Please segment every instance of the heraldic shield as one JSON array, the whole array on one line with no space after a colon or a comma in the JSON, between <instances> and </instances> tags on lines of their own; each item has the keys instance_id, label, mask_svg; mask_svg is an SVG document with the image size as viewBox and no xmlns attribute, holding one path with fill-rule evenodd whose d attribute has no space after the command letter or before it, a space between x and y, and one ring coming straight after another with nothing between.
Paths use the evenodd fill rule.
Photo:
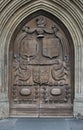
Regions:
<instances>
[{"instance_id":1,"label":"heraldic shield","mask_svg":"<svg viewBox=\"0 0 83 130\"><path fill-rule=\"evenodd\" d=\"M27 37L25 38L21 41L20 49L20 53L21 57L25 58L32 57L36 56L38 48L37 49L38 45L36 38L29 38ZM34 44L33 45L33 43L34 43Z\"/></svg>"},{"instance_id":2,"label":"heraldic shield","mask_svg":"<svg viewBox=\"0 0 83 130\"><path fill-rule=\"evenodd\" d=\"M49 79L49 66L35 66L33 69L33 80L35 83L42 84L48 83Z\"/></svg>"},{"instance_id":3,"label":"heraldic shield","mask_svg":"<svg viewBox=\"0 0 83 130\"><path fill-rule=\"evenodd\" d=\"M55 58L59 56L59 54L60 42L58 38L53 37L49 38L51 37L45 37L47 38L43 38L43 56L51 58Z\"/></svg>"}]
</instances>

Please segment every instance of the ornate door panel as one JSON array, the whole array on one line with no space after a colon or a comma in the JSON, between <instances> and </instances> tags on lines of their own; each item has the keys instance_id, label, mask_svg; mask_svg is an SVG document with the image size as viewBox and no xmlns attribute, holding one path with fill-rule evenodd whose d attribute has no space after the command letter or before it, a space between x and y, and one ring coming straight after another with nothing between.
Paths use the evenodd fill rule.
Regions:
<instances>
[{"instance_id":1,"label":"ornate door panel","mask_svg":"<svg viewBox=\"0 0 83 130\"><path fill-rule=\"evenodd\" d=\"M70 50L69 44L64 32L63 31L55 22L44 16L41 15L34 18L25 24L18 32L15 39L13 40L13 44L10 48L10 76L9 80L10 86L10 111L11 115L33 116L60 116L71 115L72 113L72 90L71 74L72 76L71 68L72 68L70 64L71 63Z\"/></svg>"}]
</instances>

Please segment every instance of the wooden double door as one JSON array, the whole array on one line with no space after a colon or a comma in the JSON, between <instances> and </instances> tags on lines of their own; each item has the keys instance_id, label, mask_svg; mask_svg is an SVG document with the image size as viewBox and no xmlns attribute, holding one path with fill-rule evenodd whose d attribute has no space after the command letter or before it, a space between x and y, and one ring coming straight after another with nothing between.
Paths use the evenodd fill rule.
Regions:
<instances>
[{"instance_id":1,"label":"wooden double door","mask_svg":"<svg viewBox=\"0 0 83 130\"><path fill-rule=\"evenodd\" d=\"M10 114L13 116L30 116L34 117L51 116L71 116L72 114L73 95L72 80L72 69L71 62L70 47L68 41L64 32L54 21L47 17L42 15L40 15L30 20L17 31L16 34L15 38L12 40L12 44L10 46L10 62L9 71L10 69L9 78L9 87L10 109Z\"/></svg>"}]
</instances>

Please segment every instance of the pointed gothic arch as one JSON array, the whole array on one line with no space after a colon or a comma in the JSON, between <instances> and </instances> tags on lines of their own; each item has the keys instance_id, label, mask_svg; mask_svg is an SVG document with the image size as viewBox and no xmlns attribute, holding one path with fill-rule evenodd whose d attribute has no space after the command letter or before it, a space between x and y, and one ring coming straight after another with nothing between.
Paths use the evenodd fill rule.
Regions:
<instances>
[{"instance_id":1,"label":"pointed gothic arch","mask_svg":"<svg viewBox=\"0 0 83 130\"><path fill-rule=\"evenodd\" d=\"M40 10L33 13L24 19L18 26L12 36L9 48L9 89L10 111L10 115L12 116L16 115L20 116L18 115L24 116L22 115L31 116L39 116L37 117L46 116L71 116L73 113L74 88L74 49L72 39L67 29L63 23L56 17L49 13L43 10ZM27 65L29 70L27 72ZM48 72L47 73L47 74L43 72L44 71ZM55 95L54 93L53 91L55 91ZM24 63L25 65L22 64ZM49 79L48 77L49 74Z\"/></svg>"},{"instance_id":2,"label":"pointed gothic arch","mask_svg":"<svg viewBox=\"0 0 83 130\"><path fill-rule=\"evenodd\" d=\"M14 32L17 27L21 22L24 19L31 14L39 10L42 10L47 11L59 19L66 27L70 34L72 38L73 43L75 52L74 56L75 60L75 76L74 80L75 86L74 90L75 94L74 101L74 109L73 114L76 115L79 113L82 114L82 94L83 90L82 85L82 80L81 76L80 76L83 69L82 68L82 27L81 29L82 21L81 8L77 7L78 1L76 5L73 3L65 1L57 1L59 2L53 1L48 1L48 2L45 0L42 2L41 0L34 2L30 0L31 1L27 1L27 5L25 1L21 1L17 2L17 0L13 5L13 2L9 3L8 4L5 9L5 13L3 8L2 14L1 25L2 23L1 32L2 30L0 42L2 48L0 52L1 52L1 77L0 81L1 85L1 94L3 102L1 100L1 106L0 108L3 109L4 113L4 115L1 109L1 117L8 117L9 115L9 109L8 90L8 84L9 60L9 48L10 42ZM12 8L7 9L10 5ZM16 15L12 15L13 12ZM74 14L71 12L74 11ZM9 17L4 17L7 16ZM80 107L79 105L80 102ZM64 5L65 3L65 7ZM79 11L76 11L77 10Z\"/></svg>"}]
</instances>

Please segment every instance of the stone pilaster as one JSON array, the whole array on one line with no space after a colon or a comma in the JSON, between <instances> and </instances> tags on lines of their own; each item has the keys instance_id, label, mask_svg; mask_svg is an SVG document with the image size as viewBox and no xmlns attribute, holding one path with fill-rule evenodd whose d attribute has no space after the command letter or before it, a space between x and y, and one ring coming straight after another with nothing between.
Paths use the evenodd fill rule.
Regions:
<instances>
[{"instance_id":1,"label":"stone pilaster","mask_svg":"<svg viewBox=\"0 0 83 130\"><path fill-rule=\"evenodd\" d=\"M0 94L0 117L1 119L6 118L10 117L9 116L9 103L8 99L5 94L1 93Z\"/></svg>"},{"instance_id":2,"label":"stone pilaster","mask_svg":"<svg viewBox=\"0 0 83 130\"><path fill-rule=\"evenodd\" d=\"M3 51L4 53L3 49L3 47L4 49L3 44L0 44L0 119L6 118L9 117L9 106L8 93L8 89L7 82L5 82L6 77L5 79L6 76L5 74L4 61L4 56L2 55L4 55ZM4 43L1 41L1 40L0 38L0 43Z\"/></svg>"},{"instance_id":3,"label":"stone pilaster","mask_svg":"<svg viewBox=\"0 0 83 130\"><path fill-rule=\"evenodd\" d=\"M80 66L78 70L80 71L78 71L79 77L78 75L79 81L79 85L78 83L79 87L77 86L76 92L75 93L74 106L74 116L78 118L82 118L83 120L83 48L80 48L81 54L79 58L81 60L77 61L79 62L79 66ZM78 82L78 79L77 80Z\"/></svg>"},{"instance_id":4,"label":"stone pilaster","mask_svg":"<svg viewBox=\"0 0 83 130\"><path fill-rule=\"evenodd\" d=\"M0 93L1 91L1 45L0 47Z\"/></svg>"}]
</instances>

